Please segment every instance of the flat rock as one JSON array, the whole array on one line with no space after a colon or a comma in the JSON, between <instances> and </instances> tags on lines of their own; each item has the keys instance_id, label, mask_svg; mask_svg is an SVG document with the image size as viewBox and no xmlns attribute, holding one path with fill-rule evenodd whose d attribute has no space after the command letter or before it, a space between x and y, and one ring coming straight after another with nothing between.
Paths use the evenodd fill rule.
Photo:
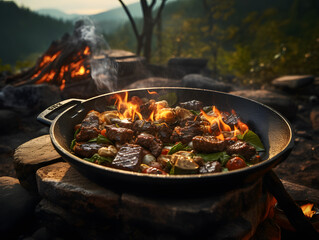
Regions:
<instances>
[{"instance_id":1,"label":"flat rock","mask_svg":"<svg viewBox=\"0 0 319 240\"><path fill-rule=\"evenodd\" d=\"M126 89L144 88L153 87L180 87L181 85L181 81L179 80L165 78L155 77L150 77L152 78L148 78L140 80L139 80L123 88Z\"/></svg>"},{"instance_id":2,"label":"flat rock","mask_svg":"<svg viewBox=\"0 0 319 240\"><path fill-rule=\"evenodd\" d=\"M225 92L228 92L232 90L232 87L229 85L219 81L213 79L208 77L203 76L199 74L188 74L182 78L182 86L185 87L196 88L207 89Z\"/></svg>"},{"instance_id":3,"label":"flat rock","mask_svg":"<svg viewBox=\"0 0 319 240\"><path fill-rule=\"evenodd\" d=\"M176 69L177 71L181 71L185 73L183 74L199 73L203 70L207 68L206 67L208 60L203 58L182 58L178 57L180 58L173 58L169 59L167 64L168 68L172 69Z\"/></svg>"},{"instance_id":4,"label":"flat rock","mask_svg":"<svg viewBox=\"0 0 319 240\"><path fill-rule=\"evenodd\" d=\"M296 201L304 201L306 200L317 203L319 202L319 190L308 187L298 184L283 180L281 180L286 190L292 198Z\"/></svg>"},{"instance_id":5,"label":"flat rock","mask_svg":"<svg viewBox=\"0 0 319 240\"><path fill-rule=\"evenodd\" d=\"M310 113L310 118L312 125L314 131L319 132L319 107L316 107L312 109Z\"/></svg>"},{"instance_id":6,"label":"flat rock","mask_svg":"<svg viewBox=\"0 0 319 240\"><path fill-rule=\"evenodd\" d=\"M61 218L68 222L73 222L76 217L68 219L64 212L66 211L79 217L77 222L82 224L83 219L97 219L110 222L119 221L123 232L129 236L138 230L142 234L153 234L149 236L154 236L159 233L175 233L172 235L185 236L190 235L194 236L200 233L204 233L207 228L215 229L209 233L212 237L229 235L230 237L239 236L251 236L255 231L260 220L266 213L260 209L266 209L267 204L272 200L271 196L263 192L261 179L253 184L244 188L238 189L208 196L201 196L190 198L176 198L144 196L124 193L120 190L116 193L92 182L79 173L67 163L57 163L52 165L41 168L37 171L37 177L39 193L49 204L41 206L47 208L46 212L50 211L57 215L62 214ZM221 222L228 222L221 228L218 224ZM237 226L236 231L232 226ZM229 232L230 227L234 230ZM52 209L54 205L57 210ZM152 231L144 231L147 229Z\"/></svg>"},{"instance_id":7,"label":"flat rock","mask_svg":"<svg viewBox=\"0 0 319 240\"><path fill-rule=\"evenodd\" d=\"M30 191L37 192L36 178L35 175L36 171L40 168L63 160L59 154L57 153L52 144L50 139L50 135L45 135L35 138L19 146L16 150L14 154L14 159L13 161L17 176L20 181L21 185Z\"/></svg>"},{"instance_id":8,"label":"flat rock","mask_svg":"<svg viewBox=\"0 0 319 240\"><path fill-rule=\"evenodd\" d=\"M293 119L296 115L297 111L297 105L288 97L282 94L280 94L276 92L265 90L242 90L238 91L234 91L229 93L235 95L240 96L251 99L269 106L273 108L282 114L289 119Z\"/></svg>"},{"instance_id":9,"label":"flat rock","mask_svg":"<svg viewBox=\"0 0 319 240\"><path fill-rule=\"evenodd\" d=\"M21 186L18 179L4 176L0 178L0 230L1 236L16 228L19 224L23 224L23 221L31 215L35 208L37 202L37 198L33 196L26 190Z\"/></svg>"},{"instance_id":10,"label":"flat rock","mask_svg":"<svg viewBox=\"0 0 319 240\"><path fill-rule=\"evenodd\" d=\"M9 85L3 88L0 94L0 103L5 107L13 109L20 112L24 114L30 114L41 111L45 109L53 104L62 100L61 95L60 89L56 86L47 84L32 84L28 85L24 85L16 87Z\"/></svg>"},{"instance_id":11,"label":"flat rock","mask_svg":"<svg viewBox=\"0 0 319 240\"><path fill-rule=\"evenodd\" d=\"M72 212L81 215L87 216L91 215L98 216L105 218L111 218L116 219L118 216L119 195L100 186L90 181L79 173L67 163L60 162L38 169L37 173L37 182L40 196L56 204L57 205L67 209Z\"/></svg>"},{"instance_id":12,"label":"flat rock","mask_svg":"<svg viewBox=\"0 0 319 240\"><path fill-rule=\"evenodd\" d=\"M293 89L298 89L298 88L306 86L310 84L314 81L314 76L310 75L286 75L288 76L283 76L275 79L272 81L272 85L279 87Z\"/></svg>"}]
</instances>

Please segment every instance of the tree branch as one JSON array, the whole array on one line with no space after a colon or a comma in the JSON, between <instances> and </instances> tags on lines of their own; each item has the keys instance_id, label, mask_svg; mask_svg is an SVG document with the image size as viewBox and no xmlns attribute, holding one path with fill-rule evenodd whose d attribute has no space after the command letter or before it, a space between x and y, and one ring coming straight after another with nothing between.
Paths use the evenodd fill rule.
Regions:
<instances>
[{"instance_id":1,"label":"tree branch","mask_svg":"<svg viewBox=\"0 0 319 240\"><path fill-rule=\"evenodd\" d=\"M153 22L153 26L154 25L158 22L164 8L165 4L167 0L162 0L162 2L160 6L156 16Z\"/></svg>"},{"instance_id":2,"label":"tree branch","mask_svg":"<svg viewBox=\"0 0 319 240\"><path fill-rule=\"evenodd\" d=\"M124 4L122 0L119 0L119 1L124 9L129 19L133 29L133 31L137 39L140 37L136 24L129 10L125 4Z\"/></svg>"}]
</instances>

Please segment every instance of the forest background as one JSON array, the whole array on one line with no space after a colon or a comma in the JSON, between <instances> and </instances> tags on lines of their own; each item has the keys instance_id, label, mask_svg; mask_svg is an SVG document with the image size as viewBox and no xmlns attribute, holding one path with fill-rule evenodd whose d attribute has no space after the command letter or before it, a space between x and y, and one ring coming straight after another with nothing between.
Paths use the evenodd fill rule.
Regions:
<instances>
[{"instance_id":1,"label":"forest background","mask_svg":"<svg viewBox=\"0 0 319 240\"><path fill-rule=\"evenodd\" d=\"M213 77L234 79L244 84L264 84L269 82L277 76L291 74L306 74L319 76L319 0L269 0L265 1L243 0L177 0L166 3L160 19L153 32L151 64L165 65L169 59L175 57L206 58ZM72 32L75 19L67 20L44 16L23 7L19 7L13 2L0 1L0 27L1 31L0 42L0 72L15 73L34 65L37 59L50 45L53 40L59 39L67 32ZM137 43L131 26L123 10L119 8L102 14L98 14L91 17L103 34L109 46L113 49L122 49L136 52ZM138 2L128 6L134 17L140 31L143 21Z\"/></svg>"}]
</instances>

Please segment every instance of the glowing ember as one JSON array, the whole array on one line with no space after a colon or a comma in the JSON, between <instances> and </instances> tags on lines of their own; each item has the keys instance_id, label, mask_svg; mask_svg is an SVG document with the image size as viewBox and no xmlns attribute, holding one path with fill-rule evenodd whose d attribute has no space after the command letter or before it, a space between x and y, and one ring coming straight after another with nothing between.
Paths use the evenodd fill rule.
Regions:
<instances>
[{"instance_id":1,"label":"glowing ember","mask_svg":"<svg viewBox=\"0 0 319 240\"><path fill-rule=\"evenodd\" d=\"M302 210L305 216L309 218L313 218L311 217L317 212L313 210L312 211L314 204L312 203L309 203L305 204L299 207L302 209Z\"/></svg>"}]
</instances>

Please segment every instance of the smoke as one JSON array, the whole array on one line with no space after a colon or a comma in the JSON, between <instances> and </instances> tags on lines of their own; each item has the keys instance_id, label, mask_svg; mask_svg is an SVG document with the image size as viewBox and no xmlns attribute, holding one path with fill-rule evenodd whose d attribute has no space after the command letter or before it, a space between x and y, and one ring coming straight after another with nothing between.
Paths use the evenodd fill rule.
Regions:
<instances>
[{"instance_id":1,"label":"smoke","mask_svg":"<svg viewBox=\"0 0 319 240\"><path fill-rule=\"evenodd\" d=\"M111 92L116 90L117 86L117 71L118 67L116 62L108 57L105 51L111 48L109 46L102 35L98 33L96 29L92 20L88 18L84 18L75 22L75 27L74 34L84 41L90 46L91 52L90 67L91 65L91 76L95 83L97 87L98 91L102 92L109 91Z\"/></svg>"}]
</instances>

